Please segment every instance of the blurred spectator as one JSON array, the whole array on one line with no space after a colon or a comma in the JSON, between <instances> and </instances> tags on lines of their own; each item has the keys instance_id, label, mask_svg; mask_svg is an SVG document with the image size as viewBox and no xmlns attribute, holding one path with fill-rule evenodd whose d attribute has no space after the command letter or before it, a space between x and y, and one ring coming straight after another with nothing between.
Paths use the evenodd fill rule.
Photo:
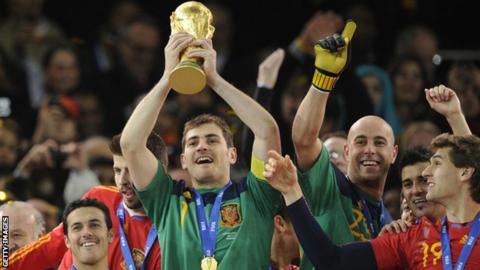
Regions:
<instances>
[{"instance_id":1,"label":"blurred spectator","mask_svg":"<svg viewBox=\"0 0 480 270\"><path fill-rule=\"evenodd\" d=\"M40 109L37 123L32 142L35 144L41 143L49 139L51 139L58 143L62 144L74 141L78 138L77 121L80 116L79 104L73 98L63 95L55 95L48 98L44 103Z\"/></svg>"},{"instance_id":2,"label":"blurred spectator","mask_svg":"<svg viewBox=\"0 0 480 270\"><path fill-rule=\"evenodd\" d=\"M329 133L322 136L322 140L324 143L324 145L328 151L330 160L342 173L347 174L347 162L344 153L344 148L347 143L347 134L341 130L337 132Z\"/></svg>"},{"instance_id":3,"label":"blurred spectator","mask_svg":"<svg viewBox=\"0 0 480 270\"><path fill-rule=\"evenodd\" d=\"M57 95L70 95L78 90L80 82L80 70L76 53L72 46L66 45L56 45L48 50L43 61L45 88L46 86L45 92L48 96Z\"/></svg>"},{"instance_id":4,"label":"blurred spectator","mask_svg":"<svg viewBox=\"0 0 480 270\"><path fill-rule=\"evenodd\" d=\"M478 135L480 134L480 69L472 62L459 62L453 64L449 69L447 76L448 85L453 89L455 89L458 97L462 106L462 108L468 124L473 134Z\"/></svg>"},{"instance_id":5,"label":"blurred spectator","mask_svg":"<svg viewBox=\"0 0 480 270\"><path fill-rule=\"evenodd\" d=\"M105 72L111 69L115 63L114 56L115 44L119 38L119 34L124 28L130 20L141 13L141 8L135 1L129 0L119 0L121 1L116 1L110 12L110 15L105 25L100 28L99 39L94 44L93 49L96 66L96 71Z\"/></svg>"},{"instance_id":6,"label":"blurred spectator","mask_svg":"<svg viewBox=\"0 0 480 270\"><path fill-rule=\"evenodd\" d=\"M401 129L400 122L396 114L393 96L393 88L392 83L387 73L379 67L373 65L366 64L360 65L356 68L356 73L361 79L373 104L375 111L375 115L380 116L388 122L394 131L395 136L399 136Z\"/></svg>"},{"instance_id":7,"label":"blurred spectator","mask_svg":"<svg viewBox=\"0 0 480 270\"><path fill-rule=\"evenodd\" d=\"M159 47L161 40L160 33L155 21L147 16L143 15L132 18L121 32L115 48L116 56L115 66L109 71L102 76L100 99L105 110L105 116L108 120L108 131L109 135L120 132L124 125L129 114L128 106L132 104L136 97L148 91L157 81L161 74L159 68Z\"/></svg>"},{"instance_id":8,"label":"blurred spectator","mask_svg":"<svg viewBox=\"0 0 480 270\"><path fill-rule=\"evenodd\" d=\"M113 164L112 155L109 146L111 140L105 137L96 136L89 138L82 143L82 147L86 154L86 157L89 169L94 172L101 185L108 185L115 186L114 173L112 169Z\"/></svg>"},{"instance_id":9,"label":"blurred spectator","mask_svg":"<svg viewBox=\"0 0 480 270\"><path fill-rule=\"evenodd\" d=\"M435 73L435 69L436 67L433 62L433 57L438 51L438 42L437 35L432 30L425 26L421 25L413 25L403 29L397 36L396 45L396 56L405 55L412 55L419 58L426 70L426 77L428 81L433 83L436 82Z\"/></svg>"},{"instance_id":10,"label":"blurred spectator","mask_svg":"<svg viewBox=\"0 0 480 270\"><path fill-rule=\"evenodd\" d=\"M9 228L8 245L9 243L9 254L11 254L18 249L36 240L45 233L45 222L41 214L36 209L26 202L18 201L14 201L3 204L0 208L0 217L8 216ZM3 240L2 245L3 247Z\"/></svg>"},{"instance_id":11,"label":"blurred spectator","mask_svg":"<svg viewBox=\"0 0 480 270\"><path fill-rule=\"evenodd\" d=\"M43 11L44 0L8 0L9 15L6 20L0 24L0 45L4 50L8 58L15 62L19 66L23 67L27 75L29 93L31 105L35 108L39 106L42 95L42 90L43 86L41 62L48 48L53 44L63 41L64 37L60 28L44 16Z\"/></svg>"},{"instance_id":12,"label":"blurred spectator","mask_svg":"<svg viewBox=\"0 0 480 270\"><path fill-rule=\"evenodd\" d=\"M417 58L413 56L403 56L394 60L394 61L391 67L390 74L393 84L394 92L395 108L397 116L403 126L412 121L425 119L429 111L424 95L424 90L428 82L427 75L421 61Z\"/></svg>"},{"instance_id":13,"label":"blurred spectator","mask_svg":"<svg viewBox=\"0 0 480 270\"><path fill-rule=\"evenodd\" d=\"M400 137L399 146L402 152L419 146L428 147L430 144L433 138L440 134L440 129L436 125L429 121L423 121L419 122L413 122L406 126L402 133Z\"/></svg>"},{"instance_id":14,"label":"blurred spectator","mask_svg":"<svg viewBox=\"0 0 480 270\"><path fill-rule=\"evenodd\" d=\"M82 93L75 94L73 98L77 101L79 108L81 117L78 120L78 127L79 137L83 139L96 135L101 135L105 133L105 114L98 97L95 93L91 92L80 92Z\"/></svg>"},{"instance_id":15,"label":"blurred spectator","mask_svg":"<svg viewBox=\"0 0 480 270\"><path fill-rule=\"evenodd\" d=\"M13 176L13 172L17 161L19 156L20 144L20 140L18 132L18 128L17 123L10 119L4 119L0 118L0 190L5 189L8 183L12 180Z\"/></svg>"}]
</instances>

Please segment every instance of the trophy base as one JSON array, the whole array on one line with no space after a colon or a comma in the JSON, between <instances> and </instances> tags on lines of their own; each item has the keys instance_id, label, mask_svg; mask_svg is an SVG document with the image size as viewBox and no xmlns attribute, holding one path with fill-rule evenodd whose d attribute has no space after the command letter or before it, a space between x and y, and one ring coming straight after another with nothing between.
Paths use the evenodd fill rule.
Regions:
<instances>
[{"instance_id":1,"label":"trophy base","mask_svg":"<svg viewBox=\"0 0 480 270\"><path fill-rule=\"evenodd\" d=\"M206 84L206 77L204 72L200 66L196 63L191 61L183 61L185 62L180 62L170 75L169 79L170 85L174 90L182 94L189 94L187 95L195 94L199 92L205 88Z\"/></svg>"}]
</instances>

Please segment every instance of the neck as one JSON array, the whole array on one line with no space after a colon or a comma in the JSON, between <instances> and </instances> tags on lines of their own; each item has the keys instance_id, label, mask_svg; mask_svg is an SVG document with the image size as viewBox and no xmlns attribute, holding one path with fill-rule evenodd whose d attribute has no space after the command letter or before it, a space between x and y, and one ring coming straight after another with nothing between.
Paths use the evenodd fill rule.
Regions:
<instances>
[{"instance_id":1,"label":"neck","mask_svg":"<svg viewBox=\"0 0 480 270\"><path fill-rule=\"evenodd\" d=\"M192 181L192 184L195 189L206 189L217 188L221 188L225 186L228 182L229 181L227 178L226 180L213 182L202 183L197 180Z\"/></svg>"},{"instance_id":2,"label":"neck","mask_svg":"<svg viewBox=\"0 0 480 270\"><path fill-rule=\"evenodd\" d=\"M378 200L381 200L383 195L384 185L385 187L385 181L380 181L373 183L372 182L374 181L363 181L355 182L351 180L354 185L363 192L374 198Z\"/></svg>"},{"instance_id":3,"label":"neck","mask_svg":"<svg viewBox=\"0 0 480 270\"><path fill-rule=\"evenodd\" d=\"M107 256L104 256L104 258L102 258L102 260L93 265L89 264L84 264L76 260L74 256L73 260L73 264L76 268L78 270L108 270L108 263Z\"/></svg>"},{"instance_id":4,"label":"neck","mask_svg":"<svg viewBox=\"0 0 480 270\"><path fill-rule=\"evenodd\" d=\"M280 240L275 232L272 239L271 250L271 255L270 259L272 266L278 269L282 269L290 265L293 260L300 257L298 249L293 250L291 247L287 246L285 242Z\"/></svg>"},{"instance_id":5,"label":"neck","mask_svg":"<svg viewBox=\"0 0 480 270\"><path fill-rule=\"evenodd\" d=\"M124 202L124 207L126 211L127 211L130 216L135 216L135 215L139 216L137 215L145 216L146 214L144 208L142 207L135 209L129 208Z\"/></svg>"},{"instance_id":6,"label":"neck","mask_svg":"<svg viewBox=\"0 0 480 270\"><path fill-rule=\"evenodd\" d=\"M448 221L455 223L467 223L472 221L480 210L480 204L474 201L471 197L470 192L465 192L461 191L457 193L458 195L450 199L446 200L442 204L446 205L446 210Z\"/></svg>"}]
</instances>

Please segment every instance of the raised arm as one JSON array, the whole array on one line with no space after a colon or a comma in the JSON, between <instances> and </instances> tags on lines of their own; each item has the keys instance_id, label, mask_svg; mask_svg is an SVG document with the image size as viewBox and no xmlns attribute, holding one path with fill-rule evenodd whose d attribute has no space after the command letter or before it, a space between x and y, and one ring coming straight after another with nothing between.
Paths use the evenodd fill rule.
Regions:
<instances>
[{"instance_id":1,"label":"raised arm","mask_svg":"<svg viewBox=\"0 0 480 270\"><path fill-rule=\"evenodd\" d=\"M292 221L295 231L305 253L316 269L376 269L376 259L370 242L358 242L343 246L336 246L324 232L311 213L303 197L301 189L298 182L296 170L289 156L283 157L274 151L269 151L269 159L265 166L264 176L271 185L273 187L282 193L287 207L287 213Z\"/></svg>"},{"instance_id":2,"label":"raised arm","mask_svg":"<svg viewBox=\"0 0 480 270\"><path fill-rule=\"evenodd\" d=\"M428 102L431 108L445 117L450 126L452 130L454 135L462 136L471 134L471 132L462 111L460 102L454 90L451 89L443 85L440 85L429 89L425 89L425 95Z\"/></svg>"},{"instance_id":3,"label":"raised arm","mask_svg":"<svg viewBox=\"0 0 480 270\"><path fill-rule=\"evenodd\" d=\"M164 73L159 81L142 100L137 106L127 122L122 134L120 142L123 156L127 162L132 181L137 189L144 189L152 180L157 170L158 162L152 153L147 149L146 142L152 130L165 100L171 88L168 83L168 79L171 72L175 67L179 60L179 55L192 41L193 37L185 33L178 33L171 36L168 43L165 48L165 68Z\"/></svg>"},{"instance_id":4,"label":"raised arm","mask_svg":"<svg viewBox=\"0 0 480 270\"><path fill-rule=\"evenodd\" d=\"M257 87L255 92L253 96L254 100L260 104L264 108L271 113L271 104L273 96L273 90L275 85L277 81L279 69L282 64L285 54L284 49L277 49L266 58L259 66L258 70L257 83ZM252 148L254 140L254 136L251 130L245 127L242 132L242 151L245 162L249 162L251 159Z\"/></svg>"},{"instance_id":5,"label":"raised arm","mask_svg":"<svg viewBox=\"0 0 480 270\"><path fill-rule=\"evenodd\" d=\"M192 46L198 46L198 48L192 49L188 54L189 57L197 57L205 59L203 66L209 86L221 97L227 102L241 120L245 124L251 129L255 137L252 152L256 158L265 161L267 157L268 150L273 149L279 151L281 147L279 131L278 127L273 117L263 107L250 97L226 81L217 73L216 66L216 52L212 46L211 40L200 39L192 42Z\"/></svg>"},{"instance_id":6,"label":"raised arm","mask_svg":"<svg viewBox=\"0 0 480 270\"><path fill-rule=\"evenodd\" d=\"M341 36L337 34L327 37L319 41L315 46L315 69L311 87L302 102L298 110L293 123L292 132L292 139L294 144L299 166L301 170L305 170L309 169L319 154L322 148L322 142L318 137L323 121L328 98L330 93L333 89L338 78L348 62L349 52L349 46L357 25L349 20Z\"/></svg>"}]
</instances>

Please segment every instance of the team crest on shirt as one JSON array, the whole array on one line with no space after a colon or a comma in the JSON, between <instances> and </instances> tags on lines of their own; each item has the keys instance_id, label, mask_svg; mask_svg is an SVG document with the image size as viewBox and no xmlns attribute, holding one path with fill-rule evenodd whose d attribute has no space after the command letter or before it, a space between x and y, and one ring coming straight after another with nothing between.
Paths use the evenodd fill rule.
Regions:
<instances>
[{"instance_id":1,"label":"team crest on shirt","mask_svg":"<svg viewBox=\"0 0 480 270\"><path fill-rule=\"evenodd\" d=\"M136 269L140 269L142 265L144 258L144 252L137 248L134 248L131 253L132 253L132 257L134 261ZM127 270L126 264L124 260L123 262L122 260L121 265L122 270Z\"/></svg>"},{"instance_id":2,"label":"team crest on shirt","mask_svg":"<svg viewBox=\"0 0 480 270\"><path fill-rule=\"evenodd\" d=\"M240 211L240 208L238 204L227 204L222 206L220 210L221 216L221 226L224 227L232 228L237 226L241 224L242 223L242 219Z\"/></svg>"}]
</instances>

